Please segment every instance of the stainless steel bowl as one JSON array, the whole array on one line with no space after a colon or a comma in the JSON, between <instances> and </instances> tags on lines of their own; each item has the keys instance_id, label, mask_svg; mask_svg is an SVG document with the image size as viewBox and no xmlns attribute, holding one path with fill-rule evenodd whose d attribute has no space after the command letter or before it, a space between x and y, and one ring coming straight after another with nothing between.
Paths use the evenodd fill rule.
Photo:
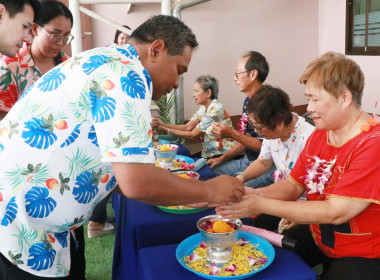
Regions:
<instances>
[{"instance_id":1,"label":"stainless steel bowl","mask_svg":"<svg viewBox=\"0 0 380 280\"><path fill-rule=\"evenodd\" d=\"M194 171L189 170L187 171L180 171L172 172L177 175L184 174L188 175L191 179L198 179L200 178L200 174Z\"/></svg>"},{"instance_id":2,"label":"stainless steel bowl","mask_svg":"<svg viewBox=\"0 0 380 280\"><path fill-rule=\"evenodd\" d=\"M160 144L154 147L155 155L157 159L159 162L159 166L163 167L164 168L172 168L173 166L173 159L176 157L178 149L178 145L172 144ZM171 150L160 150L162 146L170 146Z\"/></svg>"},{"instance_id":3,"label":"stainless steel bowl","mask_svg":"<svg viewBox=\"0 0 380 280\"><path fill-rule=\"evenodd\" d=\"M223 220L220 215L211 215L202 218L197 222L197 226L200 232L202 240L205 244L207 246L206 259L208 262L213 263L220 264L229 262L232 258L232 246L238 239L238 232L242 224L241 219L231 220L224 220L234 225L235 230L231 232L223 233L215 233L204 231L207 221L211 221Z\"/></svg>"}]
</instances>

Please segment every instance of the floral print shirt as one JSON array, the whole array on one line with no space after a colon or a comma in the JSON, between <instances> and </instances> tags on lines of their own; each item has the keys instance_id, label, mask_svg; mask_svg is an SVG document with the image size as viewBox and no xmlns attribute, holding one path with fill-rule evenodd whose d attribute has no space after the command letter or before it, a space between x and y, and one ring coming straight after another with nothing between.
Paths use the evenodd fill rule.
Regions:
<instances>
[{"instance_id":1,"label":"floral print shirt","mask_svg":"<svg viewBox=\"0 0 380 280\"><path fill-rule=\"evenodd\" d=\"M111 166L111 162L140 163L155 163L151 139L152 132L150 109L152 84L150 75L142 65L136 50L131 45L124 45L119 48L99 48L84 52L72 58L52 69L27 89L0 124L0 252L13 263L29 273L43 277L63 277L69 275L70 263L70 246L69 231L83 224L91 215L94 206L106 196L116 185L116 180Z\"/></svg>"},{"instance_id":2,"label":"floral print shirt","mask_svg":"<svg viewBox=\"0 0 380 280\"><path fill-rule=\"evenodd\" d=\"M220 122L232 127L232 122L227 112L221 102L220 103L217 99L213 99L206 112L206 107L202 105L194 115L191 119L192 121L199 122L196 128L204 132L204 139L202 143L203 148L202 151L202 157L209 158L217 155L221 155L230 149L237 142L234 140L229 138L217 139L212 135L212 128L211 126L212 122Z\"/></svg>"},{"instance_id":3,"label":"floral print shirt","mask_svg":"<svg viewBox=\"0 0 380 280\"><path fill-rule=\"evenodd\" d=\"M315 129L315 127L305 121L304 117L300 117L295 113L293 113L293 116L298 116L298 120L295 126L292 131L289 139L283 142L279 139L264 139L262 145L259 157L265 160L272 159L276 167L275 176L275 182L285 179L289 174L296 162L305 145L308 138Z\"/></svg>"},{"instance_id":4,"label":"floral print shirt","mask_svg":"<svg viewBox=\"0 0 380 280\"><path fill-rule=\"evenodd\" d=\"M8 112L16 102L22 93L42 75L40 71L34 63L33 59L30 52L30 45L25 42L23 46L13 59L2 54L0 56L0 111ZM69 57L61 51L60 54L62 61L66 61Z\"/></svg>"}]
</instances>

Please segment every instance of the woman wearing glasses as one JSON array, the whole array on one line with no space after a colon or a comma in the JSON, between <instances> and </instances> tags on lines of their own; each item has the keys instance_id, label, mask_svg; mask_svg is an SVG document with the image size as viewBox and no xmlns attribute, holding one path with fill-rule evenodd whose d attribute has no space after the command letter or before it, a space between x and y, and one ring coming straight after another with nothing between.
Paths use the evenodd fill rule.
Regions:
<instances>
[{"instance_id":1,"label":"woman wearing glasses","mask_svg":"<svg viewBox=\"0 0 380 280\"><path fill-rule=\"evenodd\" d=\"M230 126L232 126L231 120L223 105L217 100L218 96L219 88L217 79L214 76L204 75L197 78L194 87L194 92L193 96L196 103L201 106L186 125L178 125L164 124L160 119L153 119L153 128L158 129L185 139L198 139L199 137L203 137L201 157L205 158L211 158L220 156L231 148L236 142L230 138L218 139L212 136L211 125L212 122L220 122Z\"/></svg>"},{"instance_id":2,"label":"woman wearing glasses","mask_svg":"<svg viewBox=\"0 0 380 280\"><path fill-rule=\"evenodd\" d=\"M40 16L34 24L32 31L34 39L31 44L25 43L16 56L12 58L4 55L0 56L0 75L1 79L0 90L0 118L1 120L16 102L21 94L28 88L40 77L54 67L69 58L61 50L64 46L72 41L73 37L70 33L73 23L73 18L69 9L62 3L58 1L49 0L42 2Z\"/></svg>"}]
</instances>

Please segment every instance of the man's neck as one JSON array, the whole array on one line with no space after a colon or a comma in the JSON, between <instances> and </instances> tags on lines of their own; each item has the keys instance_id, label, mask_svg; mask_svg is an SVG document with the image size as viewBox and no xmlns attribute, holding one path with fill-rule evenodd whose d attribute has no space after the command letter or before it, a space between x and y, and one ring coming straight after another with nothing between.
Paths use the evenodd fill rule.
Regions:
<instances>
[{"instance_id":1,"label":"man's neck","mask_svg":"<svg viewBox=\"0 0 380 280\"><path fill-rule=\"evenodd\" d=\"M255 82L257 81L253 82L252 86L245 92L249 99L251 99L255 94L262 86L262 83L260 82Z\"/></svg>"}]
</instances>

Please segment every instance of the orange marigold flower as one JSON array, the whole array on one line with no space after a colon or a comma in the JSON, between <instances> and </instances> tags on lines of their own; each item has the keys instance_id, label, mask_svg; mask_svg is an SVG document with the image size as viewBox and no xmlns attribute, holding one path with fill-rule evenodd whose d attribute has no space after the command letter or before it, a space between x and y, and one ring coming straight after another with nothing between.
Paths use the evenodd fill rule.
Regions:
<instances>
[{"instance_id":1,"label":"orange marigold flower","mask_svg":"<svg viewBox=\"0 0 380 280\"><path fill-rule=\"evenodd\" d=\"M368 122L370 126L376 126L378 124L377 120L373 117L372 117L368 119Z\"/></svg>"},{"instance_id":2,"label":"orange marigold flower","mask_svg":"<svg viewBox=\"0 0 380 280\"><path fill-rule=\"evenodd\" d=\"M234 231L234 228L230 226L227 222L219 220L214 222L212 230L216 233L225 233Z\"/></svg>"},{"instance_id":3,"label":"orange marigold flower","mask_svg":"<svg viewBox=\"0 0 380 280\"><path fill-rule=\"evenodd\" d=\"M360 131L366 132L370 131L371 128L369 124L363 124L364 125L361 125L360 129L362 130Z\"/></svg>"}]
</instances>

